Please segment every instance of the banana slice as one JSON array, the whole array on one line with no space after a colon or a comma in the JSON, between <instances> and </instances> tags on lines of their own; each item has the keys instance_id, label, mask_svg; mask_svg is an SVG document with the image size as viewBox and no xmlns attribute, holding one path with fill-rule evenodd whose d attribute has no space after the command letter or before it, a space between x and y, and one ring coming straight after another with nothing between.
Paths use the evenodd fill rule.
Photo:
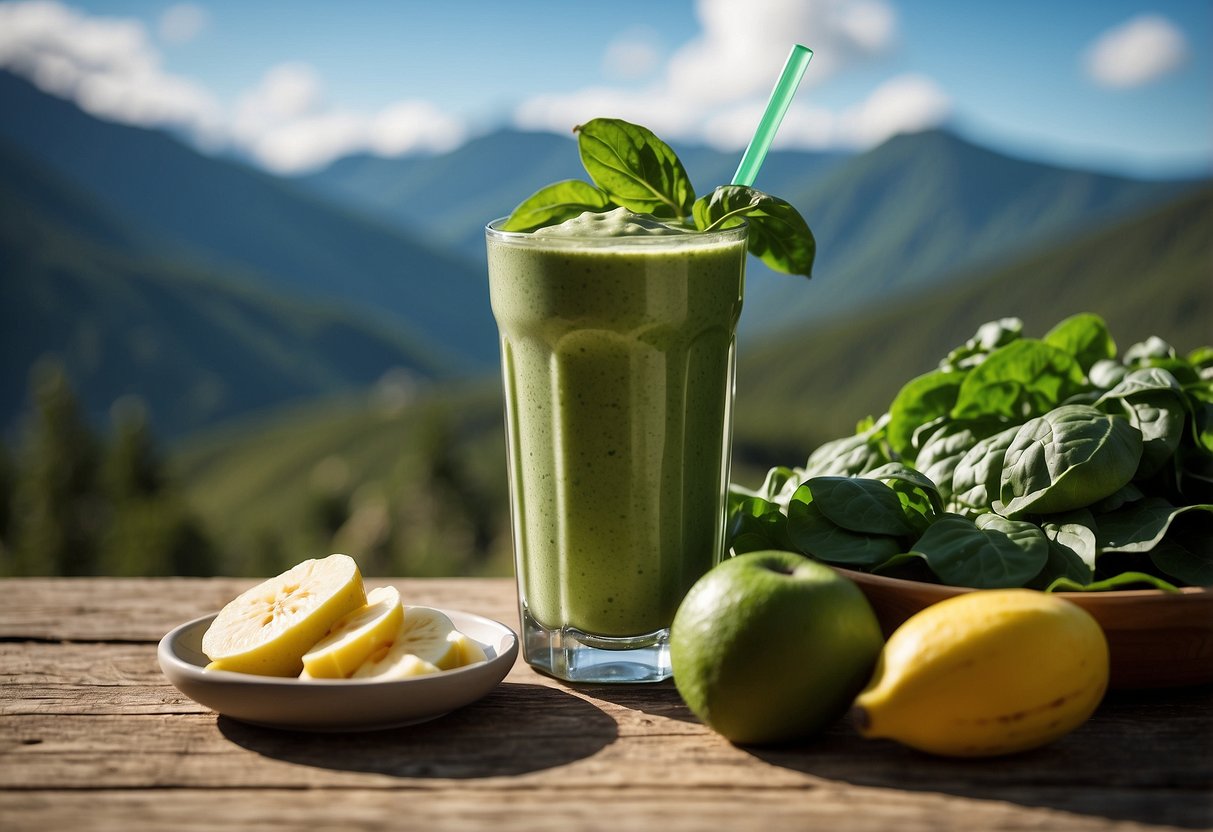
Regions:
<instances>
[{"instance_id":1,"label":"banana slice","mask_svg":"<svg viewBox=\"0 0 1213 832\"><path fill-rule=\"evenodd\" d=\"M341 617L365 604L367 599L359 570L353 559L340 553L325 558L307 560L245 592L224 607L203 636L202 649L211 661L207 668L273 676L298 676L303 669L302 657Z\"/></svg>"},{"instance_id":2,"label":"banana slice","mask_svg":"<svg viewBox=\"0 0 1213 832\"><path fill-rule=\"evenodd\" d=\"M307 678L348 678L371 654L395 641L403 619L403 608L398 590L390 585L372 590L367 596L367 605L351 612L334 624L327 635L301 657Z\"/></svg>"},{"instance_id":3,"label":"banana slice","mask_svg":"<svg viewBox=\"0 0 1213 832\"><path fill-rule=\"evenodd\" d=\"M457 631L449 618L437 610L425 607L405 607L402 623L393 644L375 652L353 673L352 678L386 680L403 678L456 667L460 658L458 644L449 637Z\"/></svg>"},{"instance_id":4,"label":"banana slice","mask_svg":"<svg viewBox=\"0 0 1213 832\"><path fill-rule=\"evenodd\" d=\"M458 631L453 631L447 638L455 643L458 655L457 668L480 662L487 661L487 655L479 642Z\"/></svg>"}]
</instances>

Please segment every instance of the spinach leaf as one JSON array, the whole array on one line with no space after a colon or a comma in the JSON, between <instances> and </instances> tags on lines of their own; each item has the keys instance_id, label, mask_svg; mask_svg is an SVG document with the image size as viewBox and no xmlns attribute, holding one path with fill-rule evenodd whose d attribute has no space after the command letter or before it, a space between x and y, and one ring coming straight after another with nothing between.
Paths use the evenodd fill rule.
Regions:
<instances>
[{"instance_id":1,"label":"spinach leaf","mask_svg":"<svg viewBox=\"0 0 1213 832\"><path fill-rule=\"evenodd\" d=\"M763 484L759 489L756 495L761 497L770 502L786 505L786 498L781 501L780 496L788 487L792 489L786 494L789 498L791 493L799 485L801 477L797 470L783 466L776 466L768 471Z\"/></svg>"},{"instance_id":2,"label":"spinach leaf","mask_svg":"<svg viewBox=\"0 0 1213 832\"><path fill-rule=\"evenodd\" d=\"M1105 390L1110 389L1120 382L1129 371L1128 367L1115 360L1099 360L1088 371L1089 380L1093 387Z\"/></svg>"},{"instance_id":3,"label":"spinach leaf","mask_svg":"<svg viewBox=\"0 0 1213 832\"><path fill-rule=\"evenodd\" d=\"M1099 581L1084 584L1067 577L1058 577L1046 588L1047 592L1071 591L1094 592L1139 588L1143 585L1150 588L1171 592L1179 592L1176 586L1151 574L1133 571L1127 571Z\"/></svg>"},{"instance_id":4,"label":"spinach leaf","mask_svg":"<svg viewBox=\"0 0 1213 832\"><path fill-rule=\"evenodd\" d=\"M948 585L985 589L1023 586L1041 571L1049 557L1049 543L1043 532L1031 523L1007 519L994 514L982 514L975 521L955 515L945 515L937 520L913 546L913 551L925 558L931 569Z\"/></svg>"},{"instance_id":5,"label":"spinach leaf","mask_svg":"<svg viewBox=\"0 0 1213 832\"><path fill-rule=\"evenodd\" d=\"M701 232L731 227L744 221L748 223L748 251L775 271L811 277L816 251L816 241L806 221L790 203L750 187L735 185L719 186L709 195L693 203L692 214L696 226Z\"/></svg>"},{"instance_id":6,"label":"spinach leaf","mask_svg":"<svg viewBox=\"0 0 1213 832\"><path fill-rule=\"evenodd\" d=\"M727 548L735 554L768 549L791 550L792 546L788 538L786 529L787 519L777 505L757 497L751 497L736 504L730 511L726 532Z\"/></svg>"},{"instance_id":7,"label":"spinach leaf","mask_svg":"<svg viewBox=\"0 0 1213 832\"><path fill-rule=\"evenodd\" d=\"M1181 387L1172 374L1162 369L1152 367L1132 370L1112 389L1101 396L1094 406L1108 412L1120 411L1141 432L1143 439L1143 453L1135 479L1145 479L1154 475L1173 457L1182 437L1188 414L1188 401Z\"/></svg>"},{"instance_id":8,"label":"spinach leaf","mask_svg":"<svg viewBox=\"0 0 1213 832\"><path fill-rule=\"evenodd\" d=\"M903 464L893 462L869 471L864 476L869 479L881 481L894 491L901 505L904 515L912 527L915 536L920 536L925 530L944 510L943 499L939 490L931 479L924 474Z\"/></svg>"},{"instance_id":9,"label":"spinach leaf","mask_svg":"<svg viewBox=\"0 0 1213 832\"><path fill-rule=\"evenodd\" d=\"M613 205L605 192L585 182L578 180L565 180L542 188L517 206L501 227L502 231L526 232L572 219L587 211L601 211Z\"/></svg>"},{"instance_id":10,"label":"spinach leaf","mask_svg":"<svg viewBox=\"0 0 1213 832\"><path fill-rule=\"evenodd\" d=\"M1018 318L1008 317L982 324L973 336L962 345L952 350L939 364L939 369L946 371L966 370L978 365L994 350L1021 338L1024 323Z\"/></svg>"},{"instance_id":11,"label":"spinach leaf","mask_svg":"<svg viewBox=\"0 0 1213 832\"><path fill-rule=\"evenodd\" d=\"M1084 372L1088 372L1099 360L1113 359L1118 351L1104 320L1097 315L1089 313L1081 313L1063 320L1047 333L1042 340L1047 344L1060 348L1074 357Z\"/></svg>"},{"instance_id":12,"label":"spinach leaf","mask_svg":"<svg viewBox=\"0 0 1213 832\"><path fill-rule=\"evenodd\" d=\"M890 405L887 438L892 450L903 458L914 458L912 439L917 428L932 420L947 415L955 405L966 372L934 371L913 379L902 387Z\"/></svg>"},{"instance_id":13,"label":"spinach leaf","mask_svg":"<svg viewBox=\"0 0 1213 832\"><path fill-rule=\"evenodd\" d=\"M896 537L876 534L863 534L843 529L829 519L816 504L808 487L803 485L794 495L788 507L787 526L788 536L796 550L825 562L869 568L884 562L903 549Z\"/></svg>"},{"instance_id":14,"label":"spinach leaf","mask_svg":"<svg viewBox=\"0 0 1213 832\"><path fill-rule=\"evenodd\" d=\"M883 418L867 429L854 435L824 443L814 450L808 458L804 467L804 477L836 475L845 476L859 475L890 461L880 443L888 419Z\"/></svg>"},{"instance_id":15,"label":"spinach leaf","mask_svg":"<svg viewBox=\"0 0 1213 832\"><path fill-rule=\"evenodd\" d=\"M1018 432L1018 426L1014 426L979 441L962 456L953 473L953 489L951 503L963 513L986 513L999 492L1006 451L1014 440Z\"/></svg>"},{"instance_id":16,"label":"spinach leaf","mask_svg":"<svg viewBox=\"0 0 1213 832\"><path fill-rule=\"evenodd\" d=\"M1020 339L998 349L964 378L951 414L952 419L979 419L985 417L999 417L1017 421L1046 412L1067 398L1083 390L1085 378L1076 360L1063 350L1034 339Z\"/></svg>"},{"instance_id":17,"label":"spinach leaf","mask_svg":"<svg viewBox=\"0 0 1213 832\"><path fill-rule=\"evenodd\" d=\"M817 477L805 481L802 486L811 492L813 502L824 516L840 528L860 533L896 536L914 534L915 530L904 515L901 501L891 488L878 480L859 477Z\"/></svg>"},{"instance_id":18,"label":"spinach leaf","mask_svg":"<svg viewBox=\"0 0 1213 832\"><path fill-rule=\"evenodd\" d=\"M646 213L658 218L681 219L689 215L695 199L695 193L684 167L673 150L648 129L619 119L597 118L575 128L581 160L592 181L617 204L637 213Z\"/></svg>"},{"instance_id":19,"label":"spinach leaf","mask_svg":"<svg viewBox=\"0 0 1213 832\"><path fill-rule=\"evenodd\" d=\"M1172 539L1178 536L1170 535L1150 551L1150 558L1154 566L1164 574L1192 586L1213 586L1213 554L1209 550L1209 537L1200 538L1194 537Z\"/></svg>"},{"instance_id":20,"label":"spinach leaf","mask_svg":"<svg viewBox=\"0 0 1213 832\"><path fill-rule=\"evenodd\" d=\"M1213 543L1213 504L1200 504L1176 507L1161 497L1149 497L1114 512L1098 515L1096 519L1101 552L1147 552L1153 549L1168 533L1177 518L1191 512L1198 523L1203 519L1206 530L1206 547Z\"/></svg>"},{"instance_id":21,"label":"spinach leaf","mask_svg":"<svg viewBox=\"0 0 1213 832\"><path fill-rule=\"evenodd\" d=\"M914 461L915 467L934 483L943 499L950 500L954 492L954 472L969 451L979 442L1007 429L1006 422L990 421L948 421L922 444Z\"/></svg>"},{"instance_id":22,"label":"spinach leaf","mask_svg":"<svg viewBox=\"0 0 1213 832\"><path fill-rule=\"evenodd\" d=\"M1045 514L1063 512L1089 505L1113 493L1131 480L1138 467L1142 452L1142 434L1124 418L1109 416L1086 405L1064 405L1020 426L1005 454L998 501L993 502L995 512L1009 517L1027 513Z\"/></svg>"},{"instance_id":23,"label":"spinach leaf","mask_svg":"<svg viewBox=\"0 0 1213 832\"><path fill-rule=\"evenodd\" d=\"M1156 336L1151 336L1144 341L1133 344L1126 350L1122 360L1127 367L1147 366L1154 361L1158 360L1176 358L1176 351L1168 342Z\"/></svg>"},{"instance_id":24,"label":"spinach leaf","mask_svg":"<svg viewBox=\"0 0 1213 832\"><path fill-rule=\"evenodd\" d=\"M1090 511L1082 509L1054 516L1042 522L1041 528L1049 542L1049 557L1044 568L1029 585L1041 589L1048 587L1056 578L1066 577L1085 585L1091 583L1094 578L1098 548L1094 518Z\"/></svg>"}]
</instances>

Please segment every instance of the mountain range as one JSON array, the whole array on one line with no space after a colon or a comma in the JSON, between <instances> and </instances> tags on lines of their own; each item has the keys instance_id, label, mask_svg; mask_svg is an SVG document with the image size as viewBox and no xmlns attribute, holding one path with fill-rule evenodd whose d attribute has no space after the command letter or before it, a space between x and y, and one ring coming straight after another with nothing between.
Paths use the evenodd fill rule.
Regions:
<instances>
[{"instance_id":1,"label":"mountain range","mask_svg":"<svg viewBox=\"0 0 1213 832\"><path fill-rule=\"evenodd\" d=\"M575 145L568 137L505 130L489 134L445 155L399 159L348 158L315 175L289 181L197 151L169 134L103 122L9 74L0 76L0 203L0 264L4 268L1 428L8 435L24 405L23 388L31 365L46 353L64 358L90 413L100 416L120 394L139 393L149 402L158 431L176 437L262 407L367 385L394 368L433 381L492 375L498 350L484 279L482 226L541 185L580 173ZM888 312L972 283L997 267L1116 223L1132 229L1134 219L1192 191L1200 183L1144 181L1001 156L945 131L899 136L861 155L777 151L769 156L756 184L797 204L816 232L820 252L813 281L772 274L751 259L742 344L787 343L802 333ZM677 148L701 194L730 177L736 158L706 147ZM1077 262L1064 278L1092 288L1090 269ZM812 368L812 356L796 356L795 363Z\"/></svg>"},{"instance_id":2,"label":"mountain range","mask_svg":"<svg viewBox=\"0 0 1213 832\"><path fill-rule=\"evenodd\" d=\"M242 281L288 295L356 308L362 317L411 332L464 371L485 371L496 361L496 338L481 270L453 253L365 214L359 215L318 198L285 181L237 163L201 154L165 133L102 121L10 74L0 73L0 109L15 116L0 120L0 139L75 185L115 219L140 232L123 247L129 252L164 256L239 277Z\"/></svg>"},{"instance_id":3,"label":"mountain range","mask_svg":"<svg viewBox=\"0 0 1213 832\"><path fill-rule=\"evenodd\" d=\"M897 136L864 154L850 155L782 151L770 154L755 185L790 201L806 217L818 241L818 257L811 283L775 274L754 259L749 263L742 338L757 338L811 322L819 323L883 302L920 293L929 284L1045 246L1156 204L1193 187L1190 181L1144 181L1098 172L1068 169L998 154L944 130ZM483 222L508 213L519 200L543 185L564 178L584 178L573 142L562 137L502 131L430 160L351 157L300 180L307 187L404 228L422 229L483 262ZM731 179L737 156L704 148L675 146L700 194Z\"/></svg>"}]
</instances>

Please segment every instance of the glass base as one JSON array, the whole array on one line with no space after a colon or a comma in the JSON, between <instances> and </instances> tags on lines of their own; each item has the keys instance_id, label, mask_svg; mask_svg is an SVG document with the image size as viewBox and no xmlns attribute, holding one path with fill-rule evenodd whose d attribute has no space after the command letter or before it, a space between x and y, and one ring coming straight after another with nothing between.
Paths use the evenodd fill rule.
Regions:
<instances>
[{"instance_id":1,"label":"glass base","mask_svg":"<svg viewBox=\"0 0 1213 832\"><path fill-rule=\"evenodd\" d=\"M590 635L572 628L547 629L532 618L524 607L522 613L522 635L524 659L539 671L566 681L582 683L643 683L660 682L671 677L668 641L669 628L644 635L624 638L613 638Z\"/></svg>"}]
</instances>

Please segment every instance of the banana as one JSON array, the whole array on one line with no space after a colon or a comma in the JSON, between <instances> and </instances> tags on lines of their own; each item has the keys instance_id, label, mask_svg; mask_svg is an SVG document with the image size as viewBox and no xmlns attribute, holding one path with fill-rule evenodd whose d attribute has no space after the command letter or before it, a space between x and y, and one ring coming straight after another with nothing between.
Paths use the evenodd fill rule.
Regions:
<instances>
[{"instance_id":1,"label":"banana","mask_svg":"<svg viewBox=\"0 0 1213 832\"><path fill-rule=\"evenodd\" d=\"M1097 622L1079 607L1054 595L1025 589L976 591L953 597L918 612L893 633L886 644L870 684L856 699L852 719L863 736L893 739L922 751L943 755L970 757L1009 754L1047 744L1077 728L1095 711L1107 687L1109 669L1107 640Z\"/></svg>"},{"instance_id":2,"label":"banana","mask_svg":"<svg viewBox=\"0 0 1213 832\"><path fill-rule=\"evenodd\" d=\"M479 643L465 634L456 630L449 634L448 639L454 643L456 648L458 657L456 666L461 667L480 662L487 661L487 654Z\"/></svg>"},{"instance_id":3,"label":"banana","mask_svg":"<svg viewBox=\"0 0 1213 832\"><path fill-rule=\"evenodd\" d=\"M201 649L211 661L207 668L273 676L298 676L303 669L303 655L342 617L365 604L367 600L361 575L353 559L343 554L335 554L326 558L306 560L278 576L265 581L240 595L221 610L204 635Z\"/></svg>"},{"instance_id":4,"label":"banana","mask_svg":"<svg viewBox=\"0 0 1213 832\"><path fill-rule=\"evenodd\" d=\"M352 678L385 680L402 678L459 667L460 653L458 645L451 637L457 631L448 617L437 610L425 607L405 607L403 619L394 641L371 654L353 673Z\"/></svg>"},{"instance_id":5,"label":"banana","mask_svg":"<svg viewBox=\"0 0 1213 832\"><path fill-rule=\"evenodd\" d=\"M387 586L373 589L367 596L367 604L349 613L333 625L328 634L302 656L305 678L345 678L351 676L365 660L380 648L391 644L397 637L403 618L403 608L399 592L395 587Z\"/></svg>"}]
</instances>

